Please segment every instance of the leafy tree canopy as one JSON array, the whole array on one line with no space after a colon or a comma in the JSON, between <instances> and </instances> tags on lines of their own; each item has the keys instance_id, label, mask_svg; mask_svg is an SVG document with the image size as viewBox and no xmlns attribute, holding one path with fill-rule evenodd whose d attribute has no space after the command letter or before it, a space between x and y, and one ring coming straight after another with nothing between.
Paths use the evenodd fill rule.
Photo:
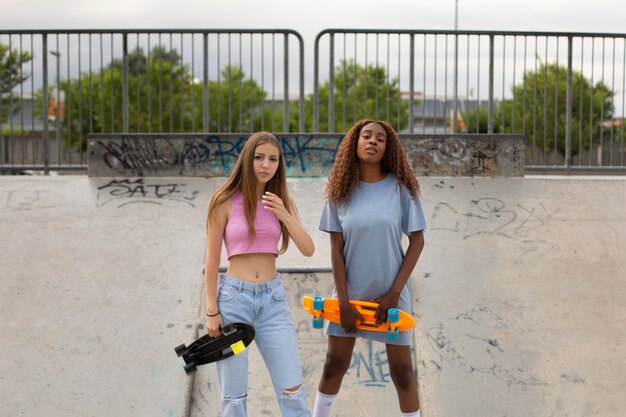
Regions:
<instances>
[{"instance_id":1,"label":"leafy tree canopy","mask_svg":"<svg viewBox=\"0 0 626 417\"><path fill-rule=\"evenodd\" d=\"M365 118L380 119L385 120L398 131L408 128L408 101L400 97L398 77L389 79L387 71L384 67L371 65L363 66L356 64L353 60L347 61L342 60L334 71L334 132L346 132L357 121ZM328 113L329 107L329 82L327 81L319 87L319 131L327 133L329 125ZM311 132L313 128L313 94L307 98L305 105L305 128Z\"/></svg>"},{"instance_id":2,"label":"leafy tree canopy","mask_svg":"<svg viewBox=\"0 0 626 417\"><path fill-rule=\"evenodd\" d=\"M9 116L19 110L19 102L15 99L13 89L28 79L31 75L23 69L23 65L30 61L32 57L28 51L21 52L6 45L0 43L0 123L6 121Z\"/></svg>"},{"instance_id":3,"label":"leafy tree canopy","mask_svg":"<svg viewBox=\"0 0 626 417\"><path fill-rule=\"evenodd\" d=\"M558 150L563 155L565 150L567 75L567 68L556 64L541 64L538 69L525 72L522 81L512 87L513 99L508 99L500 102L494 111L494 133L524 133L529 146ZM598 82L594 85L580 71L572 71L572 152L575 154L598 142L601 134L602 120L613 119L614 107L613 99L615 94L606 84ZM464 116L470 133L487 133L487 109L476 107Z\"/></svg>"}]
</instances>

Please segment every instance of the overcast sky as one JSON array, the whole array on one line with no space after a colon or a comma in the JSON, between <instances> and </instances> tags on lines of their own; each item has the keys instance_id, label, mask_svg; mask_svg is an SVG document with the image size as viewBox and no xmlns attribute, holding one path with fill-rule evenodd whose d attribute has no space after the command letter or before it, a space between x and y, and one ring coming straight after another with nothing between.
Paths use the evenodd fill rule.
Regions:
<instances>
[{"instance_id":1,"label":"overcast sky","mask_svg":"<svg viewBox=\"0 0 626 417\"><path fill-rule=\"evenodd\" d=\"M329 0L94 0L1 0L0 29L95 29L182 28L186 29L249 28L293 29L301 33L307 44L313 43L316 33L328 28L397 29L454 29L455 0L357 0L351 1ZM518 1L496 0L458 0L459 29L488 30L557 31L626 33L626 3L622 0L528 0Z\"/></svg>"}]
</instances>

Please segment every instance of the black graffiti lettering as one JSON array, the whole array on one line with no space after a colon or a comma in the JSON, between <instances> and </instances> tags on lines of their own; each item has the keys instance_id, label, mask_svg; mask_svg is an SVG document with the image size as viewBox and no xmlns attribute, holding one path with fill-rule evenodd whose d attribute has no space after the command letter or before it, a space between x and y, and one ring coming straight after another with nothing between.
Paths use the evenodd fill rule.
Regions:
<instances>
[{"instance_id":1,"label":"black graffiti lettering","mask_svg":"<svg viewBox=\"0 0 626 417\"><path fill-rule=\"evenodd\" d=\"M119 173L128 171L128 176L142 176L149 171L169 171L174 175L228 175L234 166L249 136L245 135L240 136L215 134L206 136L178 137L165 135L157 138L124 136L120 138L100 139L96 143L105 166ZM493 140L447 139L424 139L404 142L411 164L417 171L421 170L427 174L443 173L459 175L482 175L502 172L496 157L496 145ZM340 136L285 134L277 136L285 164L289 175L325 176L329 173L342 140ZM505 166L514 166L523 160L523 148L514 143L503 146L498 154Z\"/></svg>"},{"instance_id":2,"label":"black graffiti lettering","mask_svg":"<svg viewBox=\"0 0 626 417\"><path fill-rule=\"evenodd\" d=\"M524 248L523 254L536 250L539 244L549 244L546 240L538 237L536 231L541 228L549 226L559 209L548 210L543 204L528 207L520 204L508 204L500 199L489 197L484 197L470 202L470 208L464 211L460 211L452 205L446 202L439 202L433 206L432 214L429 222L431 230L458 233L462 233L463 239L470 239L482 236L498 236L521 243ZM461 225L460 219L465 218L465 224Z\"/></svg>"},{"instance_id":3,"label":"black graffiti lettering","mask_svg":"<svg viewBox=\"0 0 626 417\"><path fill-rule=\"evenodd\" d=\"M142 138L128 138L122 137L120 142L99 140L98 144L104 148L103 157L104 161L110 168L118 170L120 167L136 171L137 175L142 176L146 170L158 171L161 168L176 165L178 159L178 155L169 139L163 138L152 139Z\"/></svg>"},{"instance_id":4,"label":"black graffiti lettering","mask_svg":"<svg viewBox=\"0 0 626 417\"><path fill-rule=\"evenodd\" d=\"M98 187L98 207L116 201L119 207L130 204L139 203L152 203L160 204L163 202L174 201L183 202L194 207L193 201L199 193L198 191L188 192L184 190L185 184L171 183L163 183L165 184L154 183L146 184L144 179L129 180L126 179L122 180L112 180L108 183L102 186Z\"/></svg>"},{"instance_id":5,"label":"black graffiti lettering","mask_svg":"<svg viewBox=\"0 0 626 417\"><path fill-rule=\"evenodd\" d=\"M443 202L438 202L434 207L432 216L430 222L431 226L431 230L447 230L455 232L459 232L459 222L457 214L458 214L457 210L453 208L450 204Z\"/></svg>"}]
</instances>

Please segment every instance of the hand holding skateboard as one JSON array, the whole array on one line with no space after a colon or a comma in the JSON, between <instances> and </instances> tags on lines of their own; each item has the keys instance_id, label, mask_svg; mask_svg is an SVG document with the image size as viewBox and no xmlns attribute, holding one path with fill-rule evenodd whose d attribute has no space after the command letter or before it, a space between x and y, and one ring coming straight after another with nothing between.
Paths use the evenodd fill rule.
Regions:
<instances>
[{"instance_id":1,"label":"hand holding skateboard","mask_svg":"<svg viewBox=\"0 0 626 417\"><path fill-rule=\"evenodd\" d=\"M385 295L383 296L369 301L378 304L377 309L374 314L374 318L376 319L376 323L380 325L387 321L388 321L388 317L389 311L397 307L398 301L398 297L394 297L389 295Z\"/></svg>"},{"instance_id":2,"label":"hand holding skateboard","mask_svg":"<svg viewBox=\"0 0 626 417\"><path fill-rule=\"evenodd\" d=\"M339 323L344 330L348 333L356 333L357 329L357 323L363 323L365 320L363 316L359 311L351 305L347 308L340 308L340 319Z\"/></svg>"},{"instance_id":3,"label":"hand holding skateboard","mask_svg":"<svg viewBox=\"0 0 626 417\"><path fill-rule=\"evenodd\" d=\"M402 310L396 308L392 308L387 311L387 320L382 323L376 321L375 314L379 306L376 302L371 302L355 300L349 300L350 306L360 314L363 319L362 321L357 320L355 324L355 328L369 331L386 332L388 340L397 340L398 336L398 332L406 331L414 327L415 323L414 318L409 314ZM341 313L338 300L334 298L325 298L318 296L314 297L304 296L302 301L304 310L313 316L312 322L313 328L323 328L324 320L325 319L341 325Z\"/></svg>"},{"instance_id":4,"label":"hand holding skateboard","mask_svg":"<svg viewBox=\"0 0 626 417\"><path fill-rule=\"evenodd\" d=\"M222 335L215 337L205 335L199 338L187 347L183 344L174 348L178 357L182 356L185 363L184 369L187 375L196 371L197 366L214 362L242 353L254 338L255 334L254 328L251 325L243 323L233 323L224 325L222 329Z\"/></svg>"}]
</instances>

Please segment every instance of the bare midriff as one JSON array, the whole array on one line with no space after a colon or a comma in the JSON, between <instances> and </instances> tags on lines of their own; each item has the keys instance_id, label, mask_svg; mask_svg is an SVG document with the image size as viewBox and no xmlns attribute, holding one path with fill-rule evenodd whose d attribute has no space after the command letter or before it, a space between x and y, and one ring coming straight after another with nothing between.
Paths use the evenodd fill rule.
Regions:
<instances>
[{"instance_id":1,"label":"bare midriff","mask_svg":"<svg viewBox=\"0 0 626 417\"><path fill-rule=\"evenodd\" d=\"M239 279L250 282L262 282L270 280L276 276L276 255L269 253L251 253L232 256L229 260L229 264L226 274Z\"/></svg>"}]
</instances>

